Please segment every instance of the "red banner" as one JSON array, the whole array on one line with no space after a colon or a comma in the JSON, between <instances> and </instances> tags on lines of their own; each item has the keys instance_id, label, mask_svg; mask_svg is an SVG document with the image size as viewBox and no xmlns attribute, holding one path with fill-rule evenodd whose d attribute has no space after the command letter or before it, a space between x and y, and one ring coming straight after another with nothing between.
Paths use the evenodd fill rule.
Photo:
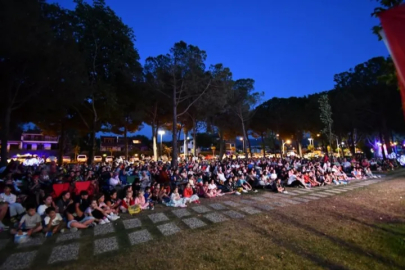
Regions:
<instances>
[{"instance_id":1,"label":"red banner","mask_svg":"<svg viewBox=\"0 0 405 270\"><path fill-rule=\"evenodd\" d=\"M397 70L397 74L401 95L403 109L405 109L405 12L405 5L401 5L394 8L388 10L380 14L379 16L384 33L383 36L387 45ZM405 116L405 110L404 111Z\"/></svg>"}]
</instances>

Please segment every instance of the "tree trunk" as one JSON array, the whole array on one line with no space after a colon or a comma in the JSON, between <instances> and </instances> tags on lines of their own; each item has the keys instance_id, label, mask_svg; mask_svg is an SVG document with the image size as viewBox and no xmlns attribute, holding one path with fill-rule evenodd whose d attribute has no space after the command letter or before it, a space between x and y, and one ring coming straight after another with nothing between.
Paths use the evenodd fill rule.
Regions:
<instances>
[{"instance_id":1,"label":"tree trunk","mask_svg":"<svg viewBox=\"0 0 405 270\"><path fill-rule=\"evenodd\" d=\"M244 146L245 158L248 158L247 144L247 137L246 135L245 124L243 120L241 121L242 125L242 130L243 134Z\"/></svg>"},{"instance_id":2,"label":"tree trunk","mask_svg":"<svg viewBox=\"0 0 405 270\"><path fill-rule=\"evenodd\" d=\"M157 137L156 135L157 131L155 125L156 124L152 124L152 136L153 146L153 150L154 160L157 161L158 159L157 142Z\"/></svg>"},{"instance_id":3,"label":"tree trunk","mask_svg":"<svg viewBox=\"0 0 405 270\"><path fill-rule=\"evenodd\" d=\"M177 88L173 87L172 101L173 111L173 116L172 114L173 119L172 138L172 159L171 163L172 167L173 168L177 167L178 162L177 161L177 156L178 158L177 151L177 113L176 94L176 89Z\"/></svg>"},{"instance_id":4,"label":"tree trunk","mask_svg":"<svg viewBox=\"0 0 405 270\"><path fill-rule=\"evenodd\" d=\"M392 153L393 151L391 145L391 136L389 131L387 127L386 119L384 118L382 123L383 131L384 141L386 145L387 153L388 155Z\"/></svg>"},{"instance_id":5,"label":"tree trunk","mask_svg":"<svg viewBox=\"0 0 405 270\"><path fill-rule=\"evenodd\" d=\"M302 157L302 144L301 144L303 137L303 132L299 130L296 133L296 139L297 139L296 141L297 145L298 155Z\"/></svg>"},{"instance_id":6,"label":"tree trunk","mask_svg":"<svg viewBox=\"0 0 405 270\"><path fill-rule=\"evenodd\" d=\"M252 149L251 144L247 133L246 135L247 148L249 155L250 153L250 157L252 157Z\"/></svg>"},{"instance_id":7,"label":"tree trunk","mask_svg":"<svg viewBox=\"0 0 405 270\"><path fill-rule=\"evenodd\" d=\"M387 157L384 150L384 142L382 133L381 130L379 135L380 135L381 148L383 159L384 160L388 159L387 158Z\"/></svg>"},{"instance_id":8,"label":"tree trunk","mask_svg":"<svg viewBox=\"0 0 405 270\"><path fill-rule=\"evenodd\" d=\"M192 151L193 155L193 156L197 157L196 146L197 148L196 144L197 146L197 139L196 126L196 122L197 121L193 120L193 153Z\"/></svg>"},{"instance_id":9,"label":"tree trunk","mask_svg":"<svg viewBox=\"0 0 405 270\"><path fill-rule=\"evenodd\" d=\"M183 126L182 124L180 127L180 129L178 129L177 140L179 141L181 137L181 133Z\"/></svg>"},{"instance_id":10,"label":"tree trunk","mask_svg":"<svg viewBox=\"0 0 405 270\"><path fill-rule=\"evenodd\" d=\"M95 138L96 132L96 122L94 119L93 121L90 134L90 148L89 155L87 163L90 165L93 163L94 159L95 152L95 148L96 136Z\"/></svg>"},{"instance_id":11,"label":"tree trunk","mask_svg":"<svg viewBox=\"0 0 405 270\"><path fill-rule=\"evenodd\" d=\"M350 150L352 155L354 156L356 152L355 151L355 147L356 149L355 144L354 129L352 129L351 136L351 141Z\"/></svg>"},{"instance_id":12,"label":"tree trunk","mask_svg":"<svg viewBox=\"0 0 405 270\"><path fill-rule=\"evenodd\" d=\"M124 136L125 152L125 157L128 162L128 147L127 132L127 126L125 123L124 128Z\"/></svg>"},{"instance_id":13,"label":"tree trunk","mask_svg":"<svg viewBox=\"0 0 405 270\"><path fill-rule=\"evenodd\" d=\"M329 138L330 155L328 156L333 157L333 148L332 143L333 145L332 131L332 127L330 123L329 126L329 135L328 140Z\"/></svg>"},{"instance_id":14,"label":"tree trunk","mask_svg":"<svg viewBox=\"0 0 405 270\"><path fill-rule=\"evenodd\" d=\"M302 156L302 146L300 141L297 141L298 149L298 153L301 158Z\"/></svg>"},{"instance_id":15,"label":"tree trunk","mask_svg":"<svg viewBox=\"0 0 405 270\"><path fill-rule=\"evenodd\" d=\"M264 158L266 155L266 146L264 138L264 132L261 133L261 138L262 144L261 142L262 146L262 152Z\"/></svg>"},{"instance_id":16,"label":"tree trunk","mask_svg":"<svg viewBox=\"0 0 405 270\"><path fill-rule=\"evenodd\" d=\"M61 166L62 166L63 162L64 147L65 143L65 134L64 125L64 121L62 118L60 128L61 128L60 132L59 145L58 162L58 165Z\"/></svg>"},{"instance_id":17,"label":"tree trunk","mask_svg":"<svg viewBox=\"0 0 405 270\"><path fill-rule=\"evenodd\" d=\"M8 151L7 150L10 125L11 111L11 107L6 107L5 112L1 129L1 167L6 166L7 166Z\"/></svg>"},{"instance_id":18,"label":"tree trunk","mask_svg":"<svg viewBox=\"0 0 405 270\"><path fill-rule=\"evenodd\" d=\"M220 145L220 160L221 160L225 153L225 148L224 137L223 130L221 129L219 129Z\"/></svg>"},{"instance_id":19,"label":"tree trunk","mask_svg":"<svg viewBox=\"0 0 405 270\"><path fill-rule=\"evenodd\" d=\"M184 157L187 161L188 151L188 144L187 140L188 132L187 133L186 129L184 129L184 135L183 133L184 138L183 143L184 141L183 146Z\"/></svg>"}]
</instances>

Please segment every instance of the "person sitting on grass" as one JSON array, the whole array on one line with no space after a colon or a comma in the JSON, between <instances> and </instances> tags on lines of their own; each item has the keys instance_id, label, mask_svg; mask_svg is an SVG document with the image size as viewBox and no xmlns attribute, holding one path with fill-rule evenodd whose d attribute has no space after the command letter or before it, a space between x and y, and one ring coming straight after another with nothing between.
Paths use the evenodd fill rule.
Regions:
<instances>
[{"instance_id":1,"label":"person sitting on grass","mask_svg":"<svg viewBox=\"0 0 405 270\"><path fill-rule=\"evenodd\" d=\"M211 195L211 197L221 196L225 195L220 192L223 192L219 189L218 189L217 185L216 185L214 180L212 179L210 184L208 186L208 191Z\"/></svg>"},{"instance_id":2,"label":"person sitting on grass","mask_svg":"<svg viewBox=\"0 0 405 270\"><path fill-rule=\"evenodd\" d=\"M53 199L51 195L45 195L43 199L43 204L38 207L37 212L41 217L45 217L46 213L45 212L47 208L51 207L55 208L58 213L58 210L53 201Z\"/></svg>"},{"instance_id":3,"label":"person sitting on grass","mask_svg":"<svg viewBox=\"0 0 405 270\"><path fill-rule=\"evenodd\" d=\"M330 172L331 177L334 184L339 185L343 184L347 184L348 182L343 180L339 180L339 178L336 174L336 173L332 171L333 172Z\"/></svg>"},{"instance_id":4,"label":"person sitting on grass","mask_svg":"<svg viewBox=\"0 0 405 270\"><path fill-rule=\"evenodd\" d=\"M362 173L360 168L358 167L354 167L352 172L350 173L352 174L354 178L358 180L363 179Z\"/></svg>"},{"instance_id":5,"label":"person sitting on grass","mask_svg":"<svg viewBox=\"0 0 405 270\"><path fill-rule=\"evenodd\" d=\"M110 195L108 200L106 200L106 202L107 206L113 211L114 215L118 216L119 210L120 205L121 207L121 200L117 198L117 192L115 189L110 192Z\"/></svg>"},{"instance_id":6,"label":"person sitting on grass","mask_svg":"<svg viewBox=\"0 0 405 270\"><path fill-rule=\"evenodd\" d=\"M171 195L171 199L167 206L178 207L187 207L184 198L181 198L181 197L178 191L178 186L177 188L176 186Z\"/></svg>"},{"instance_id":7,"label":"person sitting on grass","mask_svg":"<svg viewBox=\"0 0 405 270\"><path fill-rule=\"evenodd\" d=\"M94 221L94 217L90 217L85 215L84 213L88 207L89 207L90 203L88 199L88 192L86 191L81 191L79 197L75 199L74 203L71 204L67 207L66 212L67 222L68 220L67 227L73 232L77 231L79 229L85 229L92 225Z\"/></svg>"},{"instance_id":8,"label":"person sitting on grass","mask_svg":"<svg viewBox=\"0 0 405 270\"><path fill-rule=\"evenodd\" d=\"M159 199L160 184L159 183L155 183L152 187L151 196L152 201L157 202Z\"/></svg>"},{"instance_id":9,"label":"person sitting on grass","mask_svg":"<svg viewBox=\"0 0 405 270\"><path fill-rule=\"evenodd\" d=\"M308 178L311 185L311 187L321 186L321 183L317 181L315 176L314 175L312 171L307 171L308 175Z\"/></svg>"},{"instance_id":10,"label":"person sitting on grass","mask_svg":"<svg viewBox=\"0 0 405 270\"><path fill-rule=\"evenodd\" d=\"M49 207L45 210L46 216L44 219L44 226L45 224L44 232L46 233L46 237L49 237L58 232L64 233L64 225L62 216L58 213L57 213L55 208L53 207Z\"/></svg>"},{"instance_id":11,"label":"person sitting on grass","mask_svg":"<svg viewBox=\"0 0 405 270\"><path fill-rule=\"evenodd\" d=\"M103 212L107 217L109 220L114 221L120 218L119 216L114 213L113 209L110 208L105 202L105 195L101 193L97 195L97 202L98 206Z\"/></svg>"},{"instance_id":12,"label":"person sitting on grass","mask_svg":"<svg viewBox=\"0 0 405 270\"><path fill-rule=\"evenodd\" d=\"M0 202L0 232L4 231L9 229L9 226L4 225L2 221L3 221L4 218L7 213L8 208L8 204L4 202Z\"/></svg>"},{"instance_id":13,"label":"person sitting on grass","mask_svg":"<svg viewBox=\"0 0 405 270\"><path fill-rule=\"evenodd\" d=\"M187 202L193 202L198 204L200 203L198 195L193 194L193 190L190 183L187 183L187 184L183 191L183 197L186 203Z\"/></svg>"},{"instance_id":14,"label":"person sitting on grass","mask_svg":"<svg viewBox=\"0 0 405 270\"><path fill-rule=\"evenodd\" d=\"M207 198L211 198L214 196L210 193L208 181L205 181L203 185L204 186L201 186L198 190L198 196L201 197Z\"/></svg>"},{"instance_id":15,"label":"person sitting on grass","mask_svg":"<svg viewBox=\"0 0 405 270\"><path fill-rule=\"evenodd\" d=\"M138 195L135 199L135 200L134 204L137 205L142 209L147 209L149 207L149 203L148 202L147 203L145 199L144 192L142 191L140 191Z\"/></svg>"},{"instance_id":16,"label":"person sitting on grass","mask_svg":"<svg viewBox=\"0 0 405 270\"><path fill-rule=\"evenodd\" d=\"M0 202L7 205L8 206L11 222L13 223L17 222L17 217L25 213L25 209L24 208L21 204L16 202L17 196L11 193L12 188L10 185L6 185L4 189L4 193L0 193Z\"/></svg>"},{"instance_id":17,"label":"person sitting on grass","mask_svg":"<svg viewBox=\"0 0 405 270\"><path fill-rule=\"evenodd\" d=\"M377 176L373 174L370 168L371 167L367 167L366 169L365 167L365 175L369 178L379 178L382 176Z\"/></svg>"},{"instance_id":18,"label":"person sitting on grass","mask_svg":"<svg viewBox=\"0 0 405 270\"><path fill-rule=\"evenodd\" d=\"M109 180L109 185L113 187L114 189L117 186L123 185L122 184L119 178L119 174L118 172L114 172L112 176Z\"/></svg>"},{"instance_id":19,"label":"person sitting on grass","mask_svg":"<svg viewBox=\"0 0 405 270\"><path fill-rule=\"evenodd\" d=\"M135 201L133 197L133 192L131 191L127 191L126 197L123 199L122 204L120 207L120 210L124 213L126 213L127 212L129 207L135 204Z\"/></svg>"},{"instance_id":20,"label":"person sitting on grass","mask_svg":"<svg viewBox=\"0 0 405 270\"><path fill-rule=\"evenodd\" d=\"M150 205L147 207L151 210L154 210L154 203L151 197L152 197L151 190L151 189L152 188L149 187L145 188L144 196L145 198L145 202L146 202Z\"/></svg>"},{"instance_id":21,"label":"person sitting on grass","mask_svg":"<svg viewBox=\"0 0 405 270\"><path fill-rule=\"evenodd\" d=\"M277 193L288 193L282 185L281 183L281 179L279 178L275 180L274 179L272 186L272 190Z\"/></svg>"},{"instance_id":22,"label":"person sitting on grass","mask_svg":"<svg viewBox=\"0 0 405 270\"><path fill-rule=\"evenodd\" d=\"M225 183L224 195L225 194L230 194L241 195L241 193L237 191L236 183L237 179L237 178L235 175L234 177L230 177Z\"/></svg>"},{"instance_id":23,"label":"person sitting on grass","mask_svg":"<svg viewBox=\"0 0 405 270\"><path fill-rule=\"evenodd\" d=\"M252 186L241 176L238 180L236 184L238 186L236 187L242 188L242 192L247 193L249 193L247 192L253 190ZM255 191L253 192L258 192L256 191Z\"/></svg>"},{"instance_id":24,"label":"person sitting on grass","mask_svg":"<svg viewBox=\"0 0 405 270\"><path fill-rule=\"evenodd\" d=\"M335 170L337 171L334 171L335 174L338 178L338 180L347 181L349 180L348 176L346 174L343 170L341 166L340 166Z\"/></svg>"},{"instance_id":25,"label":"person sitting on grass","mask_svg":"<svg viewBox=\"0 0 405 270\"><path fill-rule=\"evenodd\" d=\"M65 214L65 212L68 206L73 203L73 200L71 198L71 193L68 191L63 191L60 196L60 198L57 202L57 207L59 215L60 213L63 217Z\"/></svg>"},{"instance_id":26,"label":"person sitting on grass","mask_svg":"<svg viewBox=\"0 0 405 270\"><path fill-rule=\"evenodd\" d=\"M97 200L92 200L90 205L86 210L86 215L94 218L94 221L101 225L105 224L110 223L110 222L105 211L98 206Z\"/></svg>"},{"instance_id":27,"label":"person sitting on grass","mask_svg":"<svg viewBox=\"0 0 405 270\"><path fill-rule=\"evenodd\" d=\"M290 177L288 179L287 186L296 187L304 187L305 189L309 189L308 188L305 183L303 179L302 179L300 174L298 174L295 170Z\"/></svg>"},{"instance_id":28,"label":"person sitting on grass","mask_svg":"<svg viewBox=\"0 0 405 270\"><path fill-rule=\"evenodd\" d=\"M324 185L331 185L333 183L333 179L331 173L329 172L325 172L324 175Z\"/></svg>"},{"instance_id":29,"label":"person sitting on grass","mask_svg":"<svg viewBox=\"0 0 405 270\"><path fill-rule=\"evenodd\" d=\"M164 203L164 204L169 202L170 201L170 197L167 193L166 188L162 185L159 191L158 202L163 203Z\"/></svg>"},{"instance_id":30,"label":"person sitting on grass","mask_svg":"<svg viewBox=\"0 0 405 270\"><path fill-rule=\"evenodd\" d=\"M42 231L41 219L40 214L36 213L36 209L35 205L31 205L27 206L27 213L23 216L18 225L18 226L17 230L13 229L10 233L15 234L17 233L22 236L23 232L26 232L28 236L32 236L34 234Z\"/></svg>"}]
</instances>

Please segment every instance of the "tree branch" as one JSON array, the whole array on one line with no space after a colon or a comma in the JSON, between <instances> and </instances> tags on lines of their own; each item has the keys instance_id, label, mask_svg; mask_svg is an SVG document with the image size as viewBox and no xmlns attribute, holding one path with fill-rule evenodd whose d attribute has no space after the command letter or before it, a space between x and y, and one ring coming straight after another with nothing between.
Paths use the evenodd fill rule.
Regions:
<instances>
[{"instance_id":1,"label":"tree branch","mask_svg":"<svg viewBox=\"0 0 405 270\"><path fill-rule=\"evenodd\" d=\"M80 117L87 128L90 129L90 127L88 123L83 116L80 111L76 106L73 106L73 107L77 112L79 116Z\"/></svg>"},{"instance_id":2,"label":"tree branch","mask_svg":"<svg viewBox=\"0 0 405 270\"><path fill-rule=\"evenodd\" d=\"M209 87L211 83L211 81L209 81L203 92L193 101L192 101L182 113L178 114L177 113L177 117L179 117L186 113L191 107L192 106L203 96Z\"/></svg>"}]
</instances>

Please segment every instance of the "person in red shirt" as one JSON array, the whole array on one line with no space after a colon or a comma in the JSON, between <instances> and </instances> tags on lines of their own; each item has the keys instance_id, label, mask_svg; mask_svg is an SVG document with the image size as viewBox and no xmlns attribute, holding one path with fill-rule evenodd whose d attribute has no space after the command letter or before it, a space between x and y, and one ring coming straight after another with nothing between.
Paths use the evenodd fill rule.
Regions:
<instances>
[{"instance_id":1,"label":"person in red shirt","mask_svg":"<svg viewBox=\"0 0 405 270\"><path fill-rule=\"evenodd\" d=\"M135 204L135 201L133 197L133 193L132 191L128 191L125 198L124 198L120 207L121 211L124 213L128 211L129 206L131 206Z\"/></svg>"},{"instance_id":2,"label":"person in red shirt","mask_svg":"<svg viewBox=\"0 0 405 270\"><path fill-rule=\"evenodd\" d=\"M193 202L198 204L200 203L199 198L197 195L193 194L194 193L190 183L187 183L187 184L183 191L183 197L185 200L185 202Z\"/></svg>"},{"instance_id":3,"label":"person in red shirt","mask_svg":"<svg viewBox=\"0 0 405 270\"><path fill-rule=\"evenodd\" d=\"M163 167L159 174L159 178L158 179L161 184L169 184L170 182L170 177L167 170L166 166L163 166Z\"/></svg>"}]
</instances>

